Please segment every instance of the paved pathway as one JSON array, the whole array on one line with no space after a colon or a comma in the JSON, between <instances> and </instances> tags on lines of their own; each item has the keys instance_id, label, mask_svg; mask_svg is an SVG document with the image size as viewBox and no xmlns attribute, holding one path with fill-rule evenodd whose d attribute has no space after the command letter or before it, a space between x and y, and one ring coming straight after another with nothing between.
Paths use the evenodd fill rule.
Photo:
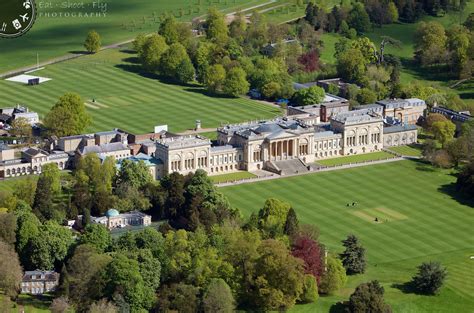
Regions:
<instances>
[{"instance_id":1,"label":"paved pathway","mask_svg":"<svg viewBox=\"0 0 474 313\"><path fill-rule=\"evenodd\" d=\"M394 162L403 160L412 159L408 157L394 157L396 158L387 159L383 160L371 161L360 163L355 163L342 165L338 166L324 167L311 171L295 174L281 176L276 174L271 176L252 178L231 182L216 184L216 186L221 187L237 185L256 182L283 178L297 176L312 174L320 172L324 172L345 169L353 168L371 165L376 164L380 164Z\"/></svg>"}]
</instances>

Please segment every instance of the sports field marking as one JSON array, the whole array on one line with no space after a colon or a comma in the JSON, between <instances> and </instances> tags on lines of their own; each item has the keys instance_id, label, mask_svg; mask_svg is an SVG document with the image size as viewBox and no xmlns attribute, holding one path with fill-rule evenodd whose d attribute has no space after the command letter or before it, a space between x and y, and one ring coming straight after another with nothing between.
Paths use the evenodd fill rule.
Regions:
<instances>
[{"instance_id":1,"label":"sports field marking","mask_svg":"<svg viewBox=\"0 0 474 313\"><path fill-rule=\"evenodd\" d=\"M361 210L359 211L350 212L354 215L366 221L370 222L374 222L375 219L376 218L366 213Z\"/></svg>"},{"instance_id":2,"label":"sports field marking","mask_svg":"<svg viewBox=\"0 0 474 313\"><path fill-rule=\"evenodd\" d=\"M100 109L99 107L89 102L85 102L84 105L89 108L94 109Z\"/></svg>"},{"instance_id":3,"label":"sports field marking","mask_svg":"<svg viewBox=\"0 0 474 313\"><path fill-rule=\"evenodd\" d=\"M354 215L366 221L370 222L374 222L377 217L377 223L381 223L408 219L408 217L396 211L381 207L378 208L364 209L350 212Z\"/></svg>"}]
</instances>

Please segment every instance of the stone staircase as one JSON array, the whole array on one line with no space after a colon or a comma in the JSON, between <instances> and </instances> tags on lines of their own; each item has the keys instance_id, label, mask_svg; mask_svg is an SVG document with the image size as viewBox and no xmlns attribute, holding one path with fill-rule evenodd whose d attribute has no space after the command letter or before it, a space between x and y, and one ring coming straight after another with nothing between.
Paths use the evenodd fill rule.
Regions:
<instances>
[{"instance_id":1,"label":"stone staircase","mask_svg":"<svg viewBox=\"0 0 474 313\"><path fill-rule=\"evenodd\" d=\"M300 159L293 159L289 160L286 160L269 162L267 162L272 164L268 167L270 171L274 172L280 175L286 175L297 174L306 172L310 171L310 167L306 164Z\"/></svg>"}]
</instances>

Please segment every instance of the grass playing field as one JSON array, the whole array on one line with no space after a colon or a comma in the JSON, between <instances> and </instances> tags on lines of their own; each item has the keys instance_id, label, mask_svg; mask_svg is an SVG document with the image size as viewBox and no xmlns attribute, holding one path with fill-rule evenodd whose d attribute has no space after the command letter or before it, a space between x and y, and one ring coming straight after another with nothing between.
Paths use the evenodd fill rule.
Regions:
<instances>
[{"instance_id":1,"label":"grass playing field","mask_svg":"<svg viewBox=\"0 0 474 313\"><path fill-rule=\"evenodd\" d=\"M270 0L142 0L138 1L120 0L88 0L74 1L52 0L36 1L38 13L34 27L24 36L11 40L0 40L0 73L20 67L36 64L37 56L43 61L69 53L84 50L82 45L88 31L94 29L101 34L103 46L132 39L139 33L149 33L157 30L159 23L159 16L165 13L170 13L176 16L179 20L189 21L194 17L205 15L209 7L215 7L229 13L238 9L252 7Z\"/></svg>"},{"instance_id":2,"label":"grass playing field","mask_svg":"<svg viewBox=\"0 0 474 313\"><path fill-rule=\"evenodd\" d=\"M293 177L221 188L232 204L237 207L247 216L261 207L267 198L274 197L290 202L295 209L301 222L315 224L321 229L320 239L334 254L342 251L340 241L350 233L357 234L367 251L368 267L366 274L349 277L348 285L335 296L320 298L316 304L296 306L293 312L338 312L335 302L347 299L359 283L377 278L385 288L387 301L391 304L394 312L469 312L474 306L474 261L468 258L474 254L473 204L461 203L450 193L455 179L450 172L436 169L417 161L401 161L386 164ZM399 286L411 279L421 261L439 261L448 268L449 276L439 295L433 297L404 293ZM356 206L346 204L356 202ZM375 216L380 221L375 223Z\"/></svg>"},{"instance_id":3,"label":"grass playing field","mask_svg":"<svg viewBox=\"0 0 474 313\"><path fill-rule=\"evenodd\" d=\"M49 66L35 74L53 79L39 86L28 86L3 80L0 81L0 107L11 106L21 103L44 116L61 95L67 92L76 92L82 96L93 121L89 131L109 130L116 127L138 133L151 132L155 125L168 124L171 131L181 131L195 127L195 119L201 119L203 128L216 127L223 123L232 123L263 118L269 118L279 114L280 109L254 101L242 98L228 98L210 97L204 94L202 88L194 86L184 86L162 83L157 79L143 76L137 72L141 66L130 62L136 55L117 49L110 49L91 55ZM97 100L93 104L92 99Z\"/></svg>"}]
</instances>

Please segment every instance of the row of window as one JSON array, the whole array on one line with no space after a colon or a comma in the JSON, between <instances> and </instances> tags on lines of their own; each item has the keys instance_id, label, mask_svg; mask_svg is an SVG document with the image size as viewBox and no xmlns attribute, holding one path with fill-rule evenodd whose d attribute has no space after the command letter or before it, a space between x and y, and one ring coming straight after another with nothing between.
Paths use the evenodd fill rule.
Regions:
<instances>
[{"instance_id":1,"label":"row of window","mask_svg":"<svg viewBox=\"0 0 474 313\"><path fill-rule=\"evenodd\" d=\"M329 140L322 142L317 142L315 146L316 151L321 150L331 149L340 147L341 143L341 140L339 139L332 139L334 140Z\"/></svg>"},{"instance_id":2,"label":"row of window","mask_svg":"<svg viewBox=\"0 0 474 313\"><path fill-rule=\"evenodd\" d=\"M221 155L210 157L210 166L223 164L233 163L237 161L237 156L232 155L234 154L231 154L227 155ZM241 161L242 161L242 156L240 153L238 156L238 160Z\"/></svg>"},{"instance_id":3,"label":"row of window","mask_svg":"<svg viewBox=\"0 0 474 313\"><path fill-rule=\"evenodd\" d=\"M234 166L232 165L227 166L227 165L225 166L215 167L211 167L211 173L223 172L225 171L234 170ZM236 165L235 167L236 171L238 169Z\"/></svg>"},{"instance_id":4,"label":"row of window","mask_svg":"<svg viewBox=\"0 0 474 313\"><path fill-rule=\"evenodd\" d=\"M11 175L15 175L19 174L22 175L34 173L41 171L41 166L35 166L26 166L9 169L8 168L5 172L7 177ZM65 163L63 162L58 162L60 163L55 163L58 165L59 169L64 169Z\"/></svg>"}]
</instances>

